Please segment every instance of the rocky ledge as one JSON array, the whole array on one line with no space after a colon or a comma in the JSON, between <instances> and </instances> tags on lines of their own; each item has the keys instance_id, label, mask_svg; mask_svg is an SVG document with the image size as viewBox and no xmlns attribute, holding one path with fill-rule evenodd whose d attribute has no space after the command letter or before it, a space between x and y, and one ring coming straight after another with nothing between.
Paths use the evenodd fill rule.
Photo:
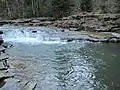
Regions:
<instances>
[{"instance_id":1,"label":"rocky ledge","mask_svg":"<svg viewBox=\"0 0 120 90\"><path fill-rule=\"evenodd\" d=\"M36 18L24 19L8 20L2 20L0 21L0 25L9 24L19 25L28 26L47 26L58 27L64 29L69 29L71 31L79 31L76 33L83 31L87 32L87 33L84 37L78 36L82 38L73 38L74 39L84 40L96 42L120 42L120 34L119 36L120 30L120 14L101 14L85 13L80 13L80 14L68 16L69 17L64 17L58 20L54 19L56 18L48 17L42 17ZM69 41L73 40L72 39L71 37L71 40L67 40ZM103 32L105 34L103 35ZM105 36L106 37L102 37L104 36ZM100 33L101 31L102 33ZM82 32L81 34L83 34ZM64 30L63 31L64 33Z\"/></svg>"},{"instance_id":2,"label":"rocky ledge","mask_svg":"<svg viewBox=\"0 0 120 90\"><path fill-rule=\"evenodd\" d=\"M17 58L10 57L9 61L9 65L10 65L9 69L5 70L0 70L0 90L35 90L37 86L37 81L33 80L34 79L34 75L31 74L35 74L31 72L33 72L33 67L34 69L33 63L30 63L32 62L26 60L25 62L25 59ZM36 75L36 72L35 73Z\"/></svg>"},{"instance_id":3,"label":"rocky ledge","mask_svg":"<svg viewBox=\"0 0 120 90\"><path fill-rule=\"evenodd\" d=\"M76 40L81 41L81 40L86 41L94 42L98 42L113 43L119 43L120 41L120 34L113 32L94 32L82 31L76 32L72 31L71 33L66 34L66 35L61 37L62 40L66 40L67 42L71 42Z\"/></svg>"}]
</instances>

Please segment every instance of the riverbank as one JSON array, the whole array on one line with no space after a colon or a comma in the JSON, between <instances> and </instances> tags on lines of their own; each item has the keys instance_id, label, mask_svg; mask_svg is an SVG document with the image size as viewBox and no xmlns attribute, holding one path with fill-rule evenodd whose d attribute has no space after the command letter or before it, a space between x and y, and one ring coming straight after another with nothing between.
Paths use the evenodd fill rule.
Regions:
<instances>
[{"instance_id":1,"label":"riverbank","mask_svg":"<svg viewBox=\"0 0 120 90\"><path fill-rule=\"evenodd\" d=\"M77 31L78 33L82 33L79 35L84 35L83 37L79 38L78 34L76 37L77 38L68 38L68 41L75 40L85 40L95 42L109 42L116 43L120 42L120 14L100 14L84 13L79 13L81 14L73 15L68 17L64 17L58 20L54 19L56 18L48 17L42 17L36 18L24 19L8 20L2 20L0 21L0 25L10 24L14 25L31 26L40 26L53 27L62 28L63 30L60 31L64 32L64 29L69 29L67 30L73 31Z\"/></svg>"},{"instance_id":2,"label":"riverbank","mask_svg":"<svg viewBox=\"0 0 120 90\"><path fill-rule=\"evenodd\" d=\"M37 82L33 79L35 79L34 77L34 73L36 76L37 71L35 70L37 70L35 66L34 67L34 63L30 60L24 58L18 57L10 57L10 60L9 58L8 62L10 66L9 69L5 70L6 71L0 70L0 76L1 74L0 78L0 88L3 90L3 89L8 90L9 88L13 90L34 90L36 88ZM2 81L1 79L2 77L3 79Z\"/></svg>"}]
</instances>

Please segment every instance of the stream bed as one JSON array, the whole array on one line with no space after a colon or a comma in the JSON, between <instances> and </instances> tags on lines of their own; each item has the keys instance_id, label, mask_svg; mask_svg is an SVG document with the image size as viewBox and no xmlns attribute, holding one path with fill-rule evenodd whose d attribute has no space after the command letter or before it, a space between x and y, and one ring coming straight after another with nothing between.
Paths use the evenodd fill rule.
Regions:
<instances>
[{"instance_id":1,"label":"stream bed","mask_svg":"<svg viewBox=\"0 0 120 90\"><path fill-rule=\"evenodd\" d=\"M13 45L13 48L11 48L7 51L9 52L11 57L17 57L22 58L23 63L30 68L21 69L24 70L16 73L20 75L25 79L28 80L32 80L38 83L36 87L35 90L120 90L120 79L119 81L120 75L120 44L110 43L95 43L84 41L78 41L66 42L66 40L62 40L61 37L65 37L66 35L70 35L70 31L65 30L65 32L61 32L61 30L54 28L55 29L44 27L32 27L12 26L2 26L4 27L0 27L0 30L4 31L3 39L4 37L5 42L9 43ZM22 90L18 88L14 88L12 89L4 89L7 90ZM12 59L9 61L14 62ZM19 79L20 77L15 76ZM28 61L30 63L25 63Z\"/></svg>"}]
</instances>

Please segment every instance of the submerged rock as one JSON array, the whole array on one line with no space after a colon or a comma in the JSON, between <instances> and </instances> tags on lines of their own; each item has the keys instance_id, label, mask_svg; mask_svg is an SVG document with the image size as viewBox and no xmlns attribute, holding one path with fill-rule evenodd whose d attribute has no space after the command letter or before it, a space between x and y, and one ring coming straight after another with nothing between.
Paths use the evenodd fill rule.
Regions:
<instances>
[{"instance_id":1,"label":"submerged rock","mask_svg":"<svg viewBox=\"0 0 120 90\"><path fill-rule=\"evenodd\" d=\"M32 33L37 33L37 31L32 31Z\"/></svg>"},{"instance_id":2,"label":"submerged rock","mask_svg":"<svg viewBox=\"0 0 120 90\"><path fill-rule=\"evenodd\" d=\"M76 39L68 39L67 42L71 42Z\"/></svg>"}]
</instances>

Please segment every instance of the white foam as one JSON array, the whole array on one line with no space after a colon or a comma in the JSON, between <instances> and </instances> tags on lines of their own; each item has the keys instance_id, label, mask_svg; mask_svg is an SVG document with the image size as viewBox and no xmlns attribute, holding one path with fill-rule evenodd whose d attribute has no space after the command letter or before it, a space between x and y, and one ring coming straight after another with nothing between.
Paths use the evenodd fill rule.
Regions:
<instances>
[{"instance_id":1,"label":"white foam","mask_svg":"<svg viewBox=\"0 0 120 90\"><path fill-rule=\"evenodd\" d=\"M66 44L66 42L61 41L59 37L54 37L50 36L46 33L40 32L40 31L37 33L32 33L32 31L23 30L25 31L22 30L22 31L18 29L14 30L12 30L11 32L11 30L7 32L6 31L4 36L3 36L5 41L8 42L14 42L28 44Z\"/></svg>"}]
</instances>

